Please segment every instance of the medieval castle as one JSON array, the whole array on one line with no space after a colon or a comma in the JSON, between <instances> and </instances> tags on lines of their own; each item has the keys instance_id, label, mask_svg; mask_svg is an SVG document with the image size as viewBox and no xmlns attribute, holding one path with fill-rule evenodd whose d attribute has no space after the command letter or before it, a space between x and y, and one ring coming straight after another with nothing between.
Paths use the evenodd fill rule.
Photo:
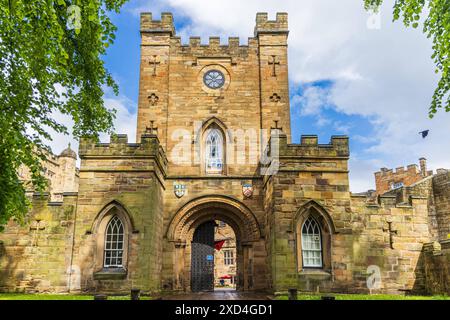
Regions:
<instances>
[{"instance_id":1,"label":"medieval castle","mask_svg":"<svg viewBox=\"0 0 450 320\"><path fill-rule=\"evenodd\" d=\"M394 293L417 292L450 294L450 171L440 170L435 174L428 172L422 159L422 171L415 167L394 171L385 169L376 174L378 192L358 194L350 193L348 173L349 143L347 136L333 136L328 144L318 144L317 135L302 136L300 144L291 144L289 90L287 57L288 17L286 13L278 13L275 20L269 20L266 13L257 13L254 36L241 46L238 38L229 38L227 45L222 45L218 37L210 37L208 45L200 44L200 38L191 37L187 46L176 35L172 15L164 12L158 21L150 13L142 13L141 18L141 49L137 136L137 143L129 143L126 135L114 135L108 144L82 139L79 146L80 168L76 168L77 154L69 148L60 155L51 157L47 174L51 187L48 193L38 194L31 192L33 207L24 226L12 220L0 237L0 291L33 292L97 292L120 293L136 288L148 293L201 291L210 289L214 280L214 221L222 221L231 227L236 237L233 254L233 281L239 291L264 290L278 293L293 287L303 291Z\"/></svg>"}]
</instances>

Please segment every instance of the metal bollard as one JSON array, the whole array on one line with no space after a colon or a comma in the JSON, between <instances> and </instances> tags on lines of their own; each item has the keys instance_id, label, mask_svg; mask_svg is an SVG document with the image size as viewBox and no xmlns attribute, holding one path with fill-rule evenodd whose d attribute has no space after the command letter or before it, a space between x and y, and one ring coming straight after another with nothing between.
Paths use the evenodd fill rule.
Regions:
<instances>
[{"instance_id":1,"label":"metal bollard","mask_svg":"<svg viewBox=\"0 0 450 320\"><path fill-rule=\"evenodd\" d=\"M131 300L140 300L140 289L131 289Z\"/></svg>"},{"instance_id":2,"label":"metal bollard","mask_svg":"<svg viewBox=\"0 0 450 320\"><path fill-rule=\"evenodd\" d=\"M290 288L292 289L288 289L288 300L297 300L298 296L297 295L298 290L295 288Z\"/></svg>"},{"instance_id":3,"label":"metal bollard","mask_svg":"<svg viewBox=\"0 0 450 320\"><path fill-rule=\"evenodd\" d=\"M94 300L106 300L108 299L107 295L101 294L96 294L98 295L94 295Z\"/></svg>"}]
</instances>

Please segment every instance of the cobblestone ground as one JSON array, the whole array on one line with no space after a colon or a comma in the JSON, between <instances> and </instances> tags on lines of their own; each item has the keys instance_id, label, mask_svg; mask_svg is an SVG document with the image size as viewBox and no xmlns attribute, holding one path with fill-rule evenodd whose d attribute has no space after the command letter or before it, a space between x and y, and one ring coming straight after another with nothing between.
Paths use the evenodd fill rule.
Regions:
<instances>
[{"instance_id":1,"label":"cobblestone ground","mask_svg":"<svg viewBox=\"0 0 450 320\"><path fill-rule=\"evenodd\" d=\"M268 300L270 296L266 293L260 292L259 293L253 292L244 292L233 290L217 290L213 292L203 292L195 293L181 294L166 296L161 297L164 300Z\"/></svg>"}]
</instances>

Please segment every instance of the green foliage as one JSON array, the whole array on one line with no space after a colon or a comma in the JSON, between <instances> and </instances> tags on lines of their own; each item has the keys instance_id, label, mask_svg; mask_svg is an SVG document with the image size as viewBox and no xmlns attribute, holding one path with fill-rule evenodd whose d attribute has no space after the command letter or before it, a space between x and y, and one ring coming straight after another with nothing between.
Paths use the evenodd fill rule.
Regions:
<instances>
[{"instance_id":1,"label":"green foliage","mask_svg":"<svg viewBox=\"0 0 450 320\"><path fill-rule=\"evenodd\" d=\"M333 294L336 300L450 300L449 296L443 295L426 296L410 295L403 295L381 294ZM322 295L313 293L299 293L297 298L300 300L321 300ZM276 300L288 300L288 295L281 295L276 297Z\"/></svg>"},{"instance_id":2,"label":"green foliage","mask_svg":"<svg viewBox=\"0 0 450 320\"><path fill-rule=\"evenodd\" d=\"M421 17L425 14L429 14L423 21L423 31L428 37L432 39L434 53L432 57L436 65L435 73L440 73L441 77L434 93L429 111L430 119L437 113L438 109L443 108L448 112L450 111L450 0L396 0L394 6L394 21L402 19L406 27L418 28L421 21ZM366 9L378 10L384 0L364 0Z\"/></svg>"},{"instance_id":3,"label":"green foliage","mask_svg":"<svg viewBox=\"0 0 450 320\"><path fill-rule=\"evenodd\" d=\"M0 293L0 301L3 300L57 300L94 300L94 297L91 295L84 295L62 294L34 294L18 293L20 294L14 293ZM114 296L110 295L112 296L108 296L108 300L131 300L131 296L129 295ZM148 296L142 296L141 294L140 300L151 300L152 298Z\"/></svg>"},{"instance_id":4,"label":"green foliage","mask_svg":"<svg viewBox=\"0 0 450 320\"><path fill-rule=\"evenodd\" d=\"M30 204L25 194L26 187L19 181L18 170L23 165L30 169L33 188L39 191L45 190L46 181L42 174L41 160L45 159L48 149L44 141L51 140L50 129L59 133L68 133L65 125L58 122L53 118L56 112L71 116L74 121L74 137L85 135L97 137L99 132L110 132L113 124L114 114L111 110L106 109L103 103L103 86L109 86L117 94L118 88L101 59L109 45L113 43L115 28L107 15L111 11L118 12L126 0L0 0L0 176L0 227L13 217L20 222L28 210Z\"/></svg>"}]
</instances>

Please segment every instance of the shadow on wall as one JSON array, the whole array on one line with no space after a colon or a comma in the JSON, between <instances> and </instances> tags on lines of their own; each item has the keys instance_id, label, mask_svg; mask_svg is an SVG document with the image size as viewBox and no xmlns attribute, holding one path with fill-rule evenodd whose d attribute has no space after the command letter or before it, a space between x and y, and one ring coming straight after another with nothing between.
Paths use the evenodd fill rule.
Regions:
<instances>
[{"instance_id":1,"label":"shadow on wall","mask_svg":"<svg viewBox=\"0 0 450 320\"><path fill-rule=\"evenodd\" d=\"M8 291L8 288L11 288L11 283L7 283L13 281L17 283L23 282L24 275L24 271L16 272L18 263L18 260L13 258L14 257L8 254L4 242L0 240L0 292ZM24 251L23 248L19 248L17 253L16 251L17 256L22 256Z\"/></svg>"},{"instance_id":2,"label":"shadow on wall","mask_svg":"<svg viewBox=\"0 0 450 320\"><path fill-rule=\"evenodd\" d=\"M423 282L424 283L423 292L427 294L443 294L450 295L450 240L445 240L447 241L436 242L425 244L422 252L419 266L420 266L422 273L424 277Z\"/></svg>"},{"instance_id":3,"label":"shadow on wall","mask_svg":"<svg viewBox=\"0 0 450 320\"><path fill-rule=\"evenodd\" d=\"M366 234L334 234L333 245L333 278L331 273L304 269L299 272L297 278L298 288L304 291L348 293L398 294L427 293L425 286L424 253L417 251L410 251L411 258L404 258L404 251L390 248L388 235L380 235L384 239L377 239ZM352 247L349 251L348 243L352 243ZM354 261L350 266L346 261ZM413 263L418 259L416 265ZM342 251L347 253L342 255ZM372 284L373 288L369 289Z\"/></svg>"},{"instance_id":4,"label":"shadow on wall","mask_svg":"<svg viewBox=\"0 0 450 320\"><path fill-rule=\"evenodd\" d=\"M424 247L425 249L426 243L420 254L416 265L414 271L414 275L415 279L413 288L411 293L421 295L426 294L428 293L426 287L426 279L425 256Z\"/></svg>"}]
</instances>

